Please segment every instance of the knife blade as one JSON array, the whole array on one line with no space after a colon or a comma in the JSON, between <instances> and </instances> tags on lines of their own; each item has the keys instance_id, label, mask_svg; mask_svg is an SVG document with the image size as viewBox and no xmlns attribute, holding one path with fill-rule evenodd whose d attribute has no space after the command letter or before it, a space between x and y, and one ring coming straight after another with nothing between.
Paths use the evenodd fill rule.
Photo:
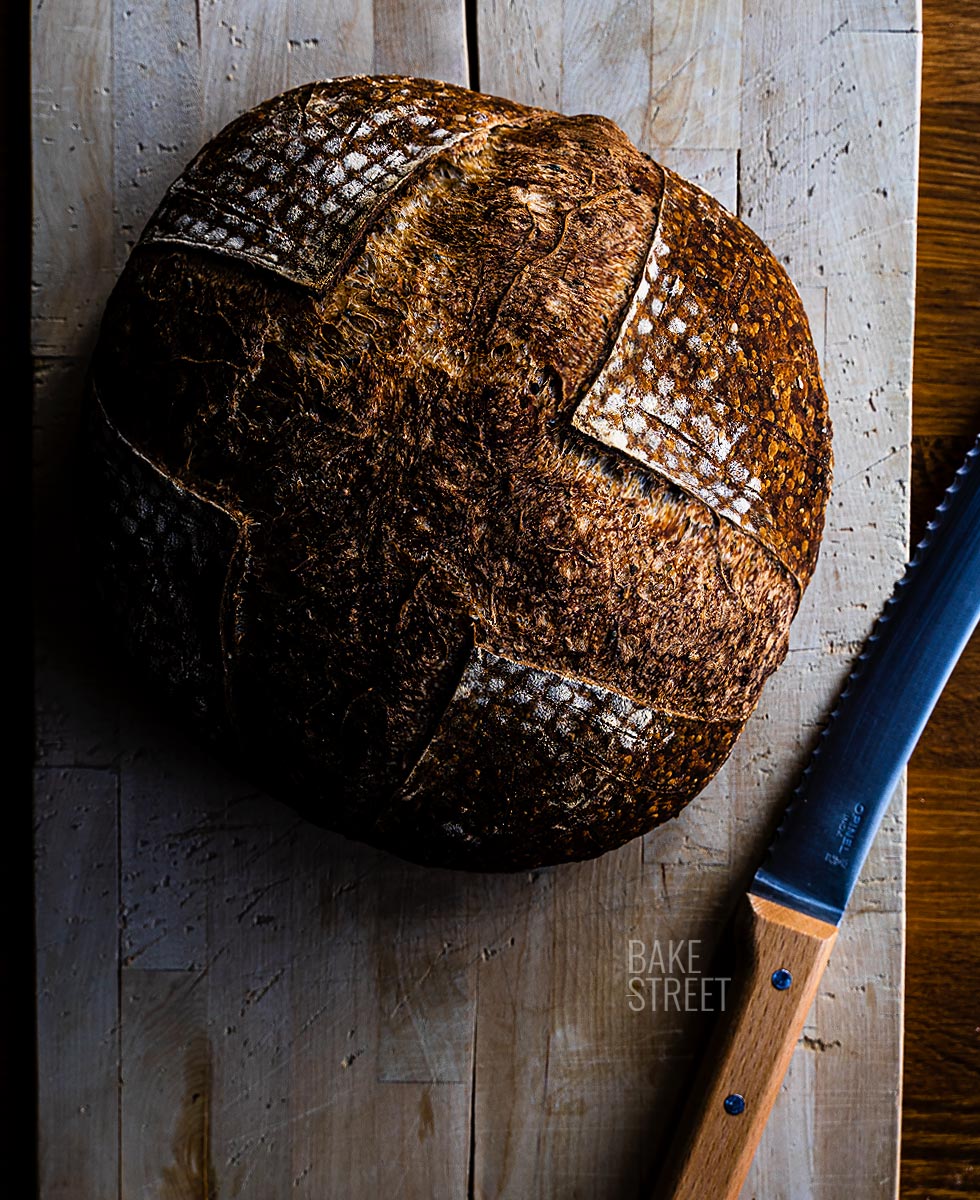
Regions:
<instances>
[{"instance_id":1,"label":"knife blade","mask_svg":"<svg viewBox=\"0 0 980 1200\"><path fill-rule=\"evenodd\" d=\"M740 958L734 982L733 1008L710 1046L679 1137L656 1194L664 1200L734 1200L738 1196L834 944L838 928L883 815L913 749L956 662L980 618L980 436L959 469L856 662L785 813L765 860L754 875L741 915Z\"/></svg>"},{"instance_id":2,"label":"knife blade","mask_svg":"<svg viewBox=\"0 0 980 1200\"><path fill-rule=\"evenodd\" d=\"M885 607L852 672L783 818L767 859L754 876L750 892L836 924L843 915L884 812L913 749L980 615L980 438L950 486L913 559Z\"/></svg>"}]
</instances>

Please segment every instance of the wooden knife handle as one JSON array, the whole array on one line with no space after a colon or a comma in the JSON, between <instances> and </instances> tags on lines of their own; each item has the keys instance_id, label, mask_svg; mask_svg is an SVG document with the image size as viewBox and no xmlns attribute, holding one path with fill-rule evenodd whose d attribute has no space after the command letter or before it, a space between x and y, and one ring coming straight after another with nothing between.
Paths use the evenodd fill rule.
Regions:
<instances>
[{"instance_id":1,"label":"wooden knife handle","mask_svg":"<svg viewBox=\"0 0 980 1200\"><path fill-rule=\"evenodd\" d=\"M837 936L837 926L805 915L768 900L749 895L743 921L730 1008L712 1041L686 1112L680 1135L657 1192L658 1200L737 1200Z\"/></svg>"}]
</instances>

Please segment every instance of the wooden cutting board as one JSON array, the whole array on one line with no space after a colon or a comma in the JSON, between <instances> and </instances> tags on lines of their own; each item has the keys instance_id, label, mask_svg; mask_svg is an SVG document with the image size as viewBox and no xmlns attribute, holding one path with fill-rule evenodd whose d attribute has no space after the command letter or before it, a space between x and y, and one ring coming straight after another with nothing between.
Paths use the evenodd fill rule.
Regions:
<instances>
[{"instance_id":1,"label":"wooden cutting board","mask_svg":"<svg viewBox=\"0 0 980 1200\"><path fill-rule=\"evenodd\" d=\"M690 1082L690 1062L713 1020L698 1003L670 1005L668 979L705 969L731 903L767 843L776 812L906 555L920 20L916 0L654 0L649 4L572 0L333 0L47 0L34 6L35 316L42 561L37 871L41 1175L43 1200L414 1197L602 1200L631 1196L663 1155L663 1130ZM616 120L642 149L701 184L755 228L787 266L809 310L835 420L836 479L819 569L795 624L791 650L722 774L676 822L595 862L504 878L426 871L308 826L197 751L105 668L76 612L67 473L85 362L108 290L164 189L205 140L243 108L308 79L370 71L422 74L570 112L599 111ZM904 796L894 798L743 1195L768 1200L890 1197L896 1193L902 1015Z\"/></svg>"}]
</instances>

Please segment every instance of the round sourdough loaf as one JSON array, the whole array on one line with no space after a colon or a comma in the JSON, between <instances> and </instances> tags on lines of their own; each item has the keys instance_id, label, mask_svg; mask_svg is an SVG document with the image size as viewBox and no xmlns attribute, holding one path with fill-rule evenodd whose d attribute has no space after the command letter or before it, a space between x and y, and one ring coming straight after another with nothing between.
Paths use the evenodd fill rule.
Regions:
<instances>
[{"instance_id":1,"label":"round sourdough loaf","mask_svg":"<svg viewBox=\"0 0 980 1200\"><path fill-rule=\"evenodd\" d=\"M568 117L425 80L357 77L304 85L245 113L211 141L174 184L141 237L107 307L91 376L93 445L91 547L110 606L148 672L241 764L312 820L424 863L481 869L518 869L598 855L676 814L718 770L786 648L789 624L815 564L832 466L826 400L805 315L785 272L755 235L703 192L641 154L608 119Z\"/></svg>"}]
</instances>

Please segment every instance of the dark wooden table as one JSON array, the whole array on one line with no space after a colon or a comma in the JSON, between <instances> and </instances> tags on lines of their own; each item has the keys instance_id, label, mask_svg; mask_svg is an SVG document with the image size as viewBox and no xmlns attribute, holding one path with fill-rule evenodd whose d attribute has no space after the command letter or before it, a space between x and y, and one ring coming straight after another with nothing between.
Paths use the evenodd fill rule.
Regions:
<instances>
[{"instance_id":1,"label":"dark wooden table","mask_svg":"<svg viewBox=\"0 0 980 1200\"><path fill-rule=\"evenodd\" d=\"M921 1200L980 1195L980 754L980 636L975 636L952 678L909 767L909 795L905 1058L901 1196ZM925 0L915 360L913 398L913 540L918 538L945 485L980 426L980 6L975 0Z\"/></svg>"}]
</instances>

